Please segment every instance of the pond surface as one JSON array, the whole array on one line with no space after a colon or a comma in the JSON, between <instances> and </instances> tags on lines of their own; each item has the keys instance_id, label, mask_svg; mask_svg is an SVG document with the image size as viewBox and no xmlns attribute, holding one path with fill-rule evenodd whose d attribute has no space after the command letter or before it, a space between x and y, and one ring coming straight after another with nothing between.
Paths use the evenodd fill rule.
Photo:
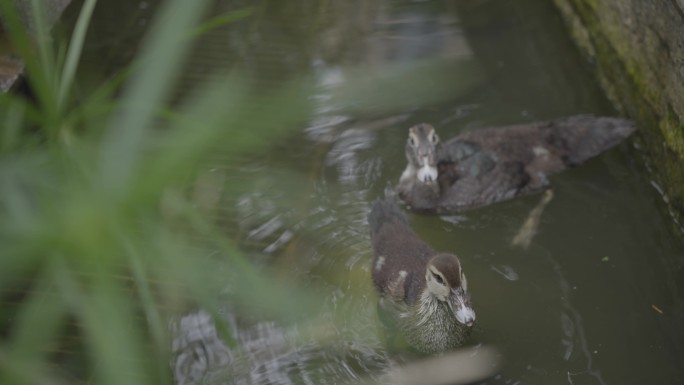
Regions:
<instances>
[{"instance_id":1,"label":"pond surface","mask_svg":"<svg viewBox=\"0 0 684 385\"><path fill-rule=\"evenodd\" d=\"M322 318L334 319L333 326L322 333L335 341L323 348L298 325L242 316L226 305L224 317L242 347L240 354L218 338L214 321L200 310L174 322L176 359L172 363L177 383L294 384L350 383L365 378L380 380L383 372L411 357L386 349L375 313L376 299L369 272L371 254L366 216L373 201L382 196L386 185L395 184L405 165L404 148L408 127L418 122L432 122L444 140L466 129L533 121L581 113L616 115L566 35L556 10L545 0L376 1L264 2L253 17L215 30L198 44L186 80L191 83L214 68L243 68L256 77L265 90L297 76L312 77L318 86L309 97L316 111L267 150L225 163L218 157L201 181L216 195L210 213L254 261L283 279L297 281L324 296ZM467 274L478 320L468 350L485 344L500 349L503 368L487 384L678 384L684 382L684 247L645 168L634 138L577 168L551 178L556 194L541 217L538 233L527 249L511 246L511 241L540 196L530 196L457 215L438 217L408 215L415 230L437 249L456 252ZM135 3L127 25L142 27L155 2ZM91 45L85 58L96 59L111 41L100 37L100 45ZM216 2L216 11L238 9L241 1ZM100 13L99 33L104 34L112 14Z\"/></svg>"}]
</instances>

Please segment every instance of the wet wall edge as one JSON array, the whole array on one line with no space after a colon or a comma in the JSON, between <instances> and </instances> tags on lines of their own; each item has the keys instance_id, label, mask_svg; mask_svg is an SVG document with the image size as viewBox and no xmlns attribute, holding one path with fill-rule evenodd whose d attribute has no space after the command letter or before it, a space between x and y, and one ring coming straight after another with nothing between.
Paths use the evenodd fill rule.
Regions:
<instances>
[{"instance_id":1,"label":"wet wall edge","mask_svg":"<svg viewBox=\"0 0 684 385\"><path fill-rule=\"evenodd\" d=\"M637 143L645 156L646 166L653 176L652 184L663 197L678 233L683 235L684 213L684 115L684 11L681 0L657 0L646 2L639 0L553 0L563 17L573 39L593 66L594 72L600 84L617 109L637 121L640 131Z\"/></svg>"}]
</instances>

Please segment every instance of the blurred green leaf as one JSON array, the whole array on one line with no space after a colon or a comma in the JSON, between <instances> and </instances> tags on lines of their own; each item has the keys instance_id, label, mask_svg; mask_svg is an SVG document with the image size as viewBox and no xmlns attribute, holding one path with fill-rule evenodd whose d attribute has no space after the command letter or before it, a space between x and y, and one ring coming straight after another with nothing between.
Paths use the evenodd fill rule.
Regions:
<instances>
[{"instance_id":1,"label":"blurred green leaf","mask_svg":"<svg viewBox=\"0 0 684 385\"><path fill-rule=\"evenodd\" d=\"M54 95L54 80L51 76L52 61L45 57L49 55L44 36L32 37L20 19L14 1L0 1L0 11L3 16L3 25L9 34L17 55L24 61L26 78L35 93L40 106L43 129L47 131L51 130L50 120L56 115L56 107ZM31 0L32 7L40 7L37 2ZM40 11L38 13L36 22L41 20ZM45 30L41 25L41 30Z\"/></svg>"},{"instance_id":2,"label":"blurred green leaf","mask_svg":"<svg viewBox=\"0 0 684 385\"><path fill-rule=\"evenodd\" d=\"M216 282L226 282L230 278L230 297L239 304L256 312L280 319L294 320L314 314L322 302L322 298L308 290L298 288L296 284L275 279L275 275L270 275L266 272L260 272L246 260L232 243L222 236L195 210L185 202L174 200L172 203L176 210L183 213L190 222L192 228L196 231L227 259L231 270L230 275L218 268L214 260L206 258L193 260L194 267L189 269L186 265L176 271L178 280L196 279L212 281L212 276ZM192 288L200 288L206 285L190 281L188 286ZM196 297L207 297L206 293L197 293ZM201 274L188 275L188 271L201 272Z\"/></svg>"},{"instance_id":3,"label":"blurred green leaf","mask_svg":"<svg viewBox=\"0 0 684 385\"><path fill-rule=\"evenodd\" d=\"M58 376L48 368L49 364L45 362L28 361L23 359L15 359L11 357L0 347L0 381L4 384L11 384L15 385L28 384L62 385L69 383Z\"/></svg>"},{"instance_id":4,"label":"blurred green leaf","mask_svg":"<svg viewBox=\"0 0 684 385\"><path fill-rule=\"evenodd\" d=\"M362 114L389 114L404 113L409 110L441 103L463 96L484 80L483 72L472 57L461 57L424 60L391 65L387 64L376 67L367 66L344 69L342 73L344 81L329 88L333 98L328 102L347 111Z\"/></svg>"},{"instance_id":5,"label":"blurred green leaf","mask_svg":"<svg viewBox=\"0 0 684 385\"><path fill-rule=\"evenodd\" d=\"M25 116L27 108L26 104L20 100L12 100L7 102L5 106L4 128L0 133L0 152L8 152L19 145L21 138L20 136L22 128L25 124Z\"/></svg>"},{"instance_id":6,"label":"blurred green leaf","mask_svg":"<svg viewBox=\"0 0 684 385\"><path fill-rule=\"evenodd\" d=\"M235 11L228 12L217 16L209 20L203 22L203 23L193 30L192 36L195 37L200 36L212 30L221 26L229 24L246 17L252 15L254 9L250 8L243 8L243 9Z\"/></svg>"},{"instance_id":7,"label":"blurred green leaf","mask_svg":"<svg viewBox=\"0 0 684 385\"><path fill-rule=\"evenodd\" d=\"M37 45L40 61L45 78L52 81L56 80L54 75L55 65L54 58L51 45L49 43L50 39L49 32L49 26L46 21L45 16L45 11L46 5L39 0L30 0L32 20L28 20L32 28L34 41Z\"/></svg>"},{"instance_id":8,"label":"blurred green leaf","mask_svg":"<svg viewBox=\"0 0 684 385\"><path fill-rule=\"evenodd\" d=\"M45 39L35 45L16 19L16 41L25 55L37 49L42 53L29 58L28 77L40 100L36 106L13 95L0 96L0 106L5 113L0 130L0 242L4 245L0 262L0 287L28 286L19 315L20 327L12 331L12 349L0 348L0 367L37 368L36 373L8 371L8 378L30 383L69 383L72 367L63 368L64 374L47 371L56 356L45 353L45 347L59 343L66 320L74 320L73 330L84 346L86 362L77 361L75 371L90 383L117 384L170 384L168 318L192 305L206 308L218 320L223 301L228 300L243 311L284 320L301 319L315 313L323 298L255 267L182 193L209 158L218 151L228 158L264 153L292 132L309 112L309 82L299 79L272 87L269 92L254 92L253 82L242 74L218 75L211 81L196 86L195 91L170 108L168 103L194 35L249 15L250 8L230 13L196 26L207 1L173 0L165 3L134 63L76 105L71 91L78 78L78 61L96 0L86 0L67 49L56 49ZM217 327L229 345L239 349L238 341L221 322ZM169 204L177 218L166 218L161 201L167 195L174 197ZM58 360L78 352L66 350L58 352Z\"/></svg>"},{"instance_id":9,"label":"blurred green leaf","mask_svg":"<svg viewBox=\"0 0 684 385\"><path fill-rule=\"evenodd\" d=\"M47 274L38 275L35 280L36 284L31 290L25 293L26 297L22 301L21 308L15 320L12 336L10 343L12 356L17 360L40 361L47 357L48 349L53 346L57 336L65 322L66 310L60 298L56 295L52 286L51 272L48 270Z\"/></svg>"},{"instance_id":10,"label":"blurred green leaf","mask_svg":"<svg viewBox=\"0 0 684 385\"><path fill-rule=\"evenodd\" d=\"M282 136L290 132L295 122L305 116L308 106L305 96L306 85L301 80L284 84L281 88L264 95L252 95L250 85L244 78L238 75L233 75L208 83L188 105L180 107L180 114L167 115L171 121L171 127L156 135L153 156L147 161L143 162L138 175L142 179L133 185L141 187L135 190L145 195L144 189L149 189L152 193L182 177L187 177L190 171L196 168L200 162L216 152L236 159L246 152L260 152L277 142Z\"/></svg>"},{"instance_id":11,"label":"blurred green leaf","mask_svg":"<svg viewBox=\"0 0 684 385\"><path fill-rule=\"evenodd\" d=\"M207 2L202 0L193 1L171 0L164 4L141 50L139 67L124 90L119 107L115 113L102 143L102 154L100 164L101 183L104 188L103 193L116 197L126 193L136 168L140 163L144 147L148 143L150 130L156 116L164 101L168 99L174 81L181 68L183 55L187 52L190 40L186 38L198 20Z\"/></svg>"},{"instance_id":12,"label":"blurred green leaf","mask_svg":"<svg viewBox=\"0 0 684 385\"><path fill-rule=\"evenodd\" d=\"M70 40L66 58L60 80L59 89L58 100L59 106L65 106L67 95L72 85L82 50L89 22L96 4L98 0L85 0L80 13L73 33Z\"/></svg>"},{"instance_id":13,"label":"blurred green leaf","mask_svg":"<svg viewBox=\"0 0 684 385\"><path fill-rule=\"evenodd\" d=\"M161 383L163 379L155 378L157 374L154 370L153 355L146 355L143 343L145 339L140 333L141 329L134 316L133 302L128 299L128 290L116 282L111 270L97 268L89 273L94 274L83 291L79 286L79 279L64 265L59 270L59 288L63 296L70 299L70 303L85 336L84 341L96 361L91 363L96 369L96 382L106 384L138 384Z\"/></svg>"}]
</instances>

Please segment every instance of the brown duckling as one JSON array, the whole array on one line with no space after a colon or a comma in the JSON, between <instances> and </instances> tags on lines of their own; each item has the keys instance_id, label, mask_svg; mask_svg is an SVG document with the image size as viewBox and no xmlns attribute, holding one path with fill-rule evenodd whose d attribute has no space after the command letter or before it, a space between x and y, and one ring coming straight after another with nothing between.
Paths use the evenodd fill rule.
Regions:
<instances>
[{"instance_id":1,"label":"brown duckling","mask_svg":"<svg viewBox=\"0 0 684 385\"><path fill-rule=\"evenodd\" d=\"M427 353L441 352L463 345L475 320L466 278L457 255L435 251L412 230L395 200L387 199L374 203L369 215L370 237L374 252L372 264L372 277L374 285L380 296L379 309L391 317L392 322L406 338L407 342L418 350Z\"/></svg>"},{"instance_id":2,"label":"brown duckling","mask_svg":"<svg viewBox=\"0 0 684 385\"><path fill-rule=\"evenodd\" d=\"M465 132L442 144L432 125L423 123L411 127L405 149L408 164L400 179L397 189L399 197L414 210L426 213L450 213L463 211L543 190L550 185L548 176L577 165L616 145L635 131L635 125L631 121L618 118L579 115L555 120L500 127L493 127Z\"/></svg>"}]
</instances>

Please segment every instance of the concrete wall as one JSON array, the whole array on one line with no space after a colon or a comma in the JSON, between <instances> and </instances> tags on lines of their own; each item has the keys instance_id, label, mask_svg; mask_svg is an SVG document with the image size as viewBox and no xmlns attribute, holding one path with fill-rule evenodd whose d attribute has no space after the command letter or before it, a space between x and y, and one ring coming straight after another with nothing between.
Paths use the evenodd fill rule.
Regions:
<instances>
[{"instance_id":1,"label":"concrete wall","mask_svg":"<svg viewBox=\"0 0 684 385\"><path fill-rule=\"evenodd\" d=\"M564 17L574 39L581 49L593 63L597 77L611 100L627 115L637 120L641 129L640 138L656 183L661 187L677 224L684 224L684 0L554 0Z\"/></svg>"}]
</instances>

